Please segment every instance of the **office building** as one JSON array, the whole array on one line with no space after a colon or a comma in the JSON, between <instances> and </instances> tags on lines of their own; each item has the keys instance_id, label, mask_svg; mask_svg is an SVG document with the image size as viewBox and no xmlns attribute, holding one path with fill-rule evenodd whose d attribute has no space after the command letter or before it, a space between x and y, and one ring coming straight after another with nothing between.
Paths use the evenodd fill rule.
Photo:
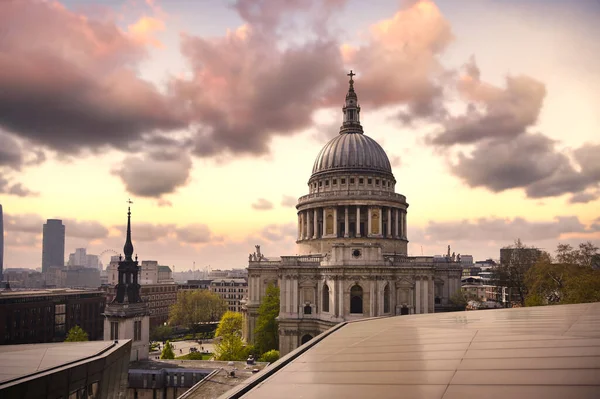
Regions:
<instances>
[{"instance_id":1,"label":"office building","mask_svg":"<svg viewBox=\"0 0 600 399\"><path fill-rule=\"evenodd\" d=\"M46 272L52 267L64 267L65 263L65 226L63 225L61 220L55 219L48 219L46 223L43 227L42 272Z\"/></svg>"}]
</instances>

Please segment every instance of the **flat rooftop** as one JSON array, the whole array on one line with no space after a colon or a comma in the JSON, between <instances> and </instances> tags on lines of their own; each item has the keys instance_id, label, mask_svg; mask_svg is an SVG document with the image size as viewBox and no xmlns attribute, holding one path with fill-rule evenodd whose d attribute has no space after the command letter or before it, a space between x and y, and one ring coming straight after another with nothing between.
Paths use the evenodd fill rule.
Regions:
<instances>
[{"instance_id":1,"label":"flat rooftop","mask_svg":"<svg viewBox=\"0 0 600 399\"><path fill-rule=\"evenodd\" d=\"M107 350L113 347L126 344L129 340L121 340L116 344L111 341L102 341L47 343L15 345L4 345L0 346L0 388L4 382L27 376L35 373L76 362L98 355Z\"/></svg>"},{"instance_id":2,"label":"flat rooftop","mask_svg":"<svg viewBox=\"0 0 600 399\"><path fill-rule=\"evenodd\" d=\"M402 398L461 399L465 398L506 399L525 398L529 399L600 398L600 303L414 315L369 319L337 325L226 393L221 398L359 398Z\"/></svg>"},{"instance_id":3,"label":"flat rooftop","mask_svg":"<svg viewBox=\"0 0 600 399\"><path fill-rule=\"evenodd\" d=\"M0 297L4 298L24 296L28 297L37 296L66 295L83 294L104 294L104 292L96 289L91 289L87 290L83 289L57 288L53 289L22 289L0 290Z\"/></svg>"}]
</instances>

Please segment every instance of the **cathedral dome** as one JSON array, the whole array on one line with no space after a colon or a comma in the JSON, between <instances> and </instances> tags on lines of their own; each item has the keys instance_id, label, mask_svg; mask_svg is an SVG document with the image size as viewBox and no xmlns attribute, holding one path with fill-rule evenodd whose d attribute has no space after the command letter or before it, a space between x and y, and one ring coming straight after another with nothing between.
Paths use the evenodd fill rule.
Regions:
<instances>
[{"instance_id":1,"label":"cathedral dome","mask_svg":"<svg viewBox=\"0 0 600 399\"><path fill-rule=\"evenodd\" d=\"M392 170L390 162L384 150L376 141L360 132L356 131L352 132L345 132L340 134L325 145L319 153L315 161L312 172L312 176L326 172L335 172L339 171L348 172L360 171L371 172L378 172L386 174L392 174Z\"/></svg>"}]
</instances>

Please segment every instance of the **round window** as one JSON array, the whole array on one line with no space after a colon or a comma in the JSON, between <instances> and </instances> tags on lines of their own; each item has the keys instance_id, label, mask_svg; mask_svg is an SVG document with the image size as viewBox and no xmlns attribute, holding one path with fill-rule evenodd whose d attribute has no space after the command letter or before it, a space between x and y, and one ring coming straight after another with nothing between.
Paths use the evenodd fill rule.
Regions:
<instances>
[{"instance_id":1,"label":"round window","mask_svg":"<svg viewBox=\"0 0 600 399\"><path fill-rule=\"evenodd\" d=\"M355 249L354 251L353 249L352 256L356 258L357 258L361 256L361 251L357 249Z\"/></svg>"}]
</instances>

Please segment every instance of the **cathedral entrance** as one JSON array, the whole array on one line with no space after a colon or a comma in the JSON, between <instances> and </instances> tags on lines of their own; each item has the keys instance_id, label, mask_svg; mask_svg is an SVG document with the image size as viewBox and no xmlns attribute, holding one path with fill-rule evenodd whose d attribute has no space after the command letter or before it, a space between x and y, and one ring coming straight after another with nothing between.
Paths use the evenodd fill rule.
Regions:
<instances>
[{"instance_id":1,"label":"cathedral entrance","mask_svg":"<svg viewBox=\"0 0 600 399\"><path fill-rule=\"evenodd\" d=\"M408 307L404 306L402 306L400 310L400 315L407 315L409 314L409 310Z\"/></svg>"},{"instance_id":2,"label":"cathedral entrance","mask_svg":"<svg viewBox=\"0 0 600 399\"><path fill-rule=\"evenodd\" d=\"M301 344L304 344L311 340L313 337L309 334L304 334L306 335L302 336L301 340Z\"/></svg>"}]
</instances>

